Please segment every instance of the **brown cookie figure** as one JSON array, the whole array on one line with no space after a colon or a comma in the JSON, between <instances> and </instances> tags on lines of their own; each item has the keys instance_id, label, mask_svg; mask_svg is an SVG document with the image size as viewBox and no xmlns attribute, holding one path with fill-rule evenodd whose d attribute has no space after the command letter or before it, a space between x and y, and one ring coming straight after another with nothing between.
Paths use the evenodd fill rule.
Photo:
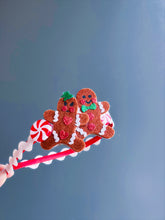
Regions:
<instances>
[{"instance_id":1,"label":"brown cookie figure","mask_svg":"<svg viewBox=\"0 0 165 220\"><path fill-rule=\"evenodd\" d=\"M105 101L103 102L97 102L97 97L93 90L92 90L88 88L83 88L85 89L82 89L78 92L76 97L80 108L81 112L86 113L88 114L89 118L89 122L85 125L80 126L77 130L77 136L83 139L88 135L90 134L94 134L100 136L104 138L111 138L114 134L115 132L113 128L101 122L100 116L108 111L110 107L109 103Z\"/></svg>"},{"instance_id":2,"label":"brown cookie figure","mask_svg":"<svg viewBox=\"0 0 165 220\"><path fill-rule=\"evenodd\" d=\"M46 110L44 113L44 119L48 121L53 124L53 131L51 135L46 140L41 142L41 145L43 149L48 150L54 147L54 146L62 144L67 145L74 150L74 151L79 152L83 150L85 146L85 144L83 140L77 137L76 133L76 129L81 125L85 125L88 121L89 119L88 115L84 113L82 114L78 114L78 104L76 98L75 98L68 92L64 92L61 98L59 99L57 107L57 111L50 110Z\"/></svg>"}]
</instances>

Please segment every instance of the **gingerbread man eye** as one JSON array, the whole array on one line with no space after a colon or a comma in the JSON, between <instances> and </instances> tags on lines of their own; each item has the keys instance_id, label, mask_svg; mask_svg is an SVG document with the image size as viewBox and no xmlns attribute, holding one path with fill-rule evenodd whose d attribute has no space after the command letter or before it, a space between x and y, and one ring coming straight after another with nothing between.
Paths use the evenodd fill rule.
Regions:
<instances>
[{"instance_id":1,"label":"gingerbread man eye","mask_svg":"<svg viewBox=\"0 0 165 220\"><path fill-rule=\"evenodd\" d=\"M90 98L93 96L89 95L87 96Z\"/></svg>"},{"instance_id":2,"label":"gingerbread man eye","mask_svg":"<svg viewBox=\"0 0 165 220\"><path fill-rule=\"evenodd\" d=\"M85 94L84 96L83 94L82 98L86 98Z\"/></svg>"},{"instance_id":3,"label":"gingerbread man eye","mask_svg":"<svg viewBox=\"0 0 165 220\"><path fill-rule=\"evenodd\" d=\"M74 105L74 102L73 102L69 105L72 106Z\"/></svg>"},{"instance_id":4,"label":"gingerbread man eye","mask_svg":"<svg viewBox=\"0 0 165 220\"><path fill-rule=\"evenodd\" d=\"M67 104L67 102L65 100L64 103L65 107Z\"/></svg>"}]
</instances>

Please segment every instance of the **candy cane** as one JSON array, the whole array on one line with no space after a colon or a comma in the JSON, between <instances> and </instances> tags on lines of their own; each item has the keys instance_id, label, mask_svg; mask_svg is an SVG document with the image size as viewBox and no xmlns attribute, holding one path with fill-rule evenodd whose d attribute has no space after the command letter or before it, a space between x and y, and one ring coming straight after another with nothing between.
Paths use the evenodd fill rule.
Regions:
<instances>
[{"instance_id":1,"label":"candy cane","mask_svg":"<svg viewBox=\"0 0 165 220\"><path fill-rule=\"evenodd\" d=\"M24 150L25 151L30 151L32 150L34 141L29 137L27 142L20 142L18 146L18 150L14 150L13 153L13 157L9 157L9 164L4 165L0 165L0 187L5 183L6 179L12 177L14 174L14 170L16 170L25 167L29 167L33 169L39 168L38 167L40 163L51 164L53 159L64 160L66 156L71 155L69 156L74 157L78 155L78 153L73 151L72 149L64 148L61 152L55 153L57 152L50 152L48 155L44 156L40 156L40 155L33 159L25 161L22 161L18 163L17 160L20 159L21 161ZM96 137L90 138L84 143L86 144L85 151L89 150L91 148L89 148L92 144L96 144L97 145L101 139L102 138L98 136L94 136Z\"/></svg>"},{"instance_id":2,"label":"candy cane","mask_svg":"<svg viewBox=\"0 0 165 220\"><path fill-rule=\"evenodd\" d=\"M62 151L57 153L55 152L50 152L48 155L44 156L39 155L34 158L35 159L28 160L24 160L18 163L18 160L22 160L23 156L23 153L26 151L30 152L33 148L33 144L37 142L41 142L45 140L49 137L53 130L52 125L47 121L43 119L41 119L33 123L30 131L30 135L27 140L26 142L22 141L18 144L18 149L14 149L12 156L9 157L9 163L5 165L0 164L0 187L3 185L7 178L11 178L14 174L14 170L16 170L24 167L28 167L34 169L38 168L40 163L49 164L51 164L53 160L57 159L61 161L65 159L65 157L69 155L72 157L75 157L79 154L71 149L65 148L61 150ZM86 145L84 151L88 151L89 150L91 145L94 144L96 145L100 143L102 137L96 136L92 138L88 138L85 143ZM105 124L110 126L115 125L114 124L111 117L109 113L103 115L101 119L104 123Z\"/></svg>"},{"instance_id":3,"label":"candy cane","mask_svg":"<svg viewBox=\"0 0 165 220\"><path fill-rule=\"evenodd\" d=\"M35 159L21 161L21 162L16 165L18 166L13 165L13 169L16 170L24 167L28 167L34 169L38 168L39 164L42 163L47 164L47 165L51 164L53 160L58 159L56 160L62 161L64 160L66 156L70 155L71 157L75 157L79 154L71 149L67 148L63 148L60 152L57 153L53 151L48 154L49 155L43 156L39 155L34 158ZM89 139L85 142L86 146L84 150L84 151L88 151L89 150L91 145L93 144L98 145L100 143L101 137L97 136L96 136L92 138L87 138Z\"/></svg>"}]
</instances>

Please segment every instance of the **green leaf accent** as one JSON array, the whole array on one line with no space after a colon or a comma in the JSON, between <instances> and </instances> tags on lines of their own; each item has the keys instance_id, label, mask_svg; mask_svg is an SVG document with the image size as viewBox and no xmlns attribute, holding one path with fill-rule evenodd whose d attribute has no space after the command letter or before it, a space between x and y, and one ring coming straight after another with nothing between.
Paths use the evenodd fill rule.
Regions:
<instances>
[{"instance_id":1,"label":"green leaf accent","mask_svg":"<svg viewBox=\"0 0 165 220\"><path fill-rule=\"evenodd\" d=\"M72 98L73 97L75 97L68 91L66 91L66 93L65 91L61 97L62 98L64 98L64 102L65 101Z\"/></svg>"}]
</instances>

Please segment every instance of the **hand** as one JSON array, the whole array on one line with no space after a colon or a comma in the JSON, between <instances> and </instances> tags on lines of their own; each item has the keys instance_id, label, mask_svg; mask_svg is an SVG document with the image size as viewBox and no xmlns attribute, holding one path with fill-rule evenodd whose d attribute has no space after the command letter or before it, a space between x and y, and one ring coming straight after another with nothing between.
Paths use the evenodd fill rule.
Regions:
<instances>
[{"instance_id":1,"label":"hand","mask_svg":"<svg viewBox=\"0 0 165 220\"><path fill-rule=\"evenodd\" d=\"M0 187L4 184L7 178L7 174L5 169L5 165L0 164Z\"/></svg>"}]
</instances>

